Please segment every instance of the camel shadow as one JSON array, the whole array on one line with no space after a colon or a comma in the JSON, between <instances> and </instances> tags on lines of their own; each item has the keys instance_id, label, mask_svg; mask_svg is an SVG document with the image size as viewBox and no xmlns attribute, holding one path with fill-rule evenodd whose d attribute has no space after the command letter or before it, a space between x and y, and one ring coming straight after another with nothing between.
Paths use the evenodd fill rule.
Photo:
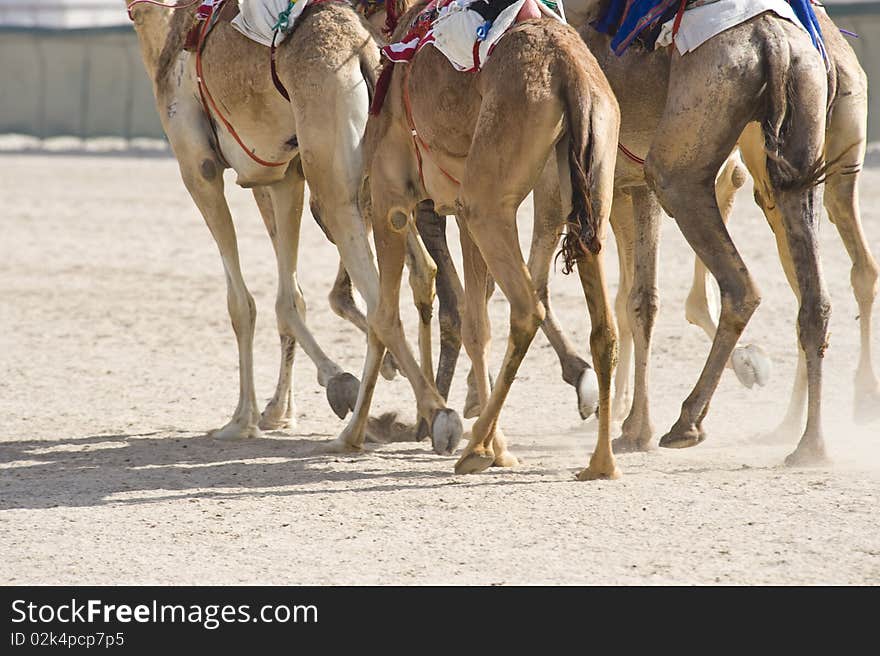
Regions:
<instances>
[{"instance_id":1,"label":"camel shadow","mask_svg":"<svg viewBox=\"0 0 880 656\"><path fill-rule=\"evenodd\" d=\"M418 488L440 488L450 485L521 484L529 482L517 477L506 480L493 476L466 482L451 475L454 457L434 456L426 443L422 452L392 444L369 448L363 455L341 455L316 453L319 442L308 435L291 436L278 432L269 437L229 440L181 431L159 431L151 433L94 435L57 441L25 440L0 442L0 510L142 504L172 499L229 498L310 495L327 495L357 491L391 491ZM403 459L419 468L402 467Z\"/></svg>"}]
</instances>

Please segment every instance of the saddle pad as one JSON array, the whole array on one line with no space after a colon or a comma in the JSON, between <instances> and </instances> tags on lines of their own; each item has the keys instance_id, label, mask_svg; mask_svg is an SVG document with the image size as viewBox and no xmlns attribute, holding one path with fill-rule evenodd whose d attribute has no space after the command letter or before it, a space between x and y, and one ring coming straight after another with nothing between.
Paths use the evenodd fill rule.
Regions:
<instances>
[{"instance_id":1,"label":"saddle pad","mask_svg":"<svg viewBox=\"0 0 880 656\"><path fill-rule=\"evenodd\" d=\"M457 70L467 72L480 70L496 44L516 22L519 15L528 2L532 5L531 10L564 22L563 18L554 12L539 0L518 0L500 12L493 22L489 23L477 12L469 9L471 5L485 0L440 0L430 4L425 11L435 11L437 15L428 28L417 21L410 33L401 42L387 46L381 50L389 60L396 62L407 62L423 46L431 44L444 55ZM483 32L478 36L478 29Z\"/></svg>"},{"instance_id":2,"label":"saddle pad","mask_svg":"<svg viewBox=\"0 0 880 656\"><path fill-rule=\"evenodd\" d=\"M290 0L239 0L240 13L231 22L234 28L250 39L265 46L270 47L275 36L279 18L290 6L290 10L285 25L278 29L278 36L276 40L276 45L280 44L292 31L298 18L313 0L297 0L291 7Z\"/></svg>"},{"instance_id":3,"label":"saddle pad","mask_svg":"<svg viewBox=\"0 0 880 656\"><path fill-rule=\"evenodd\" d=\"M716 35L743 23L760 14L769 11L790 22L807 32L807 30L798 18L791 6L786 0L718 0L712 3L688 8L683 14L678 32L674 39L676 47L681 55L691 52ZM672 44L673 19L664 23L656 42L656 47L663 47Z\"/></svg>"}]
</instances>

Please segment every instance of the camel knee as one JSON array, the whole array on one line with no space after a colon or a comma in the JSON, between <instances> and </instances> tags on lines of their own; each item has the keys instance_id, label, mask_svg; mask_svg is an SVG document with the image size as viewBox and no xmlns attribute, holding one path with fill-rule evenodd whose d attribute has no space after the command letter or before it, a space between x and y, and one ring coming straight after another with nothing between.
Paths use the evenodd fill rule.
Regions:
<instances>
[{"instance_id":1,"label":"camel knee","mask_svg":"<svg viewBox=\"0 0 880 656\"><path fill-rule=\"evenodd\" d=\"M251 294L246 289L239 293L231 291L228 293L227 300L228 309L234 331L238 335L242 334L246 331L253 333L256 317L256 308L254 300Z\"/></svg>"},{"instance_id":2,"label":"camel knee","mask_svg":"<svg viewBox=\"0 0 880 656\"><path fill-rule=\"evenodd\" d=\"M866 306L870 307L878 292L878 279L880 275L876 261L869 255L867 260L858 261L853 264L850 276L854 294L860 307L861 312L867 311L861 306Z\"/></svg>"},{"instance_id":3,"label":"camel knee","mask_svg":"<svg viewBox=\"0 0 880 656\"><path fill-rule=\"evenodd\" d=\"M721 291L721 306L722 314L728 326L732 328L739 334L744 330L747 323L761 302L760 292L748 278L743 285L725 286Z\"/></svg>"},{"instance_id":4,"label":"camel knee","mask_svg":"<svg viewBox=\"0 0 880 656\"><path fill-rule=\"evenodd\" d=\"M275 308L278 330L280 335L293 337L295 334L294 319L295 315L300 315L301 320L305 321L305 301L301 293L294 292L290 293L279 292L276 298Z\"/></svg>"},{"instance_id":5,"label":"camel knee","mask_svg":"<svg viewBox=\"0 0 880 656\"><path fill-rule=\"evenodd\" d=\"M513 349L513 357L520 360L524 357L536 333L545 317L545 312L542 304L535 297L532 302L511 302L509 343ZM513 383L512 377L505 381L509 385Z\"/></svg>"},{"instance_id":6,"label":"camel knee","mask_svg":"<svg viewBox=\"0 0 880 656\"><path fill-rule=\"evenodd\" d=\"M660 308L659 295L656 289L643 289L633 289L627 301L627 313L631 330L640 329L641 333L645 337L650 334L653 329L654 323Z\"/></svg>"},{"instance_id":7,"label":"camel knee","mask_svg":"<svg viewBox=\"0 0 880 656\"><path fill-rule=\"evenodd\" d=\"M803 350L808 356L815 355L823 357L828 344L828 325L830 320L831 308L830 300L825 292L821 290L816 294L816 298L808 300L802 303L798 313L798 329L799 339Z\"/></svg>"},{"instance_id":8,"label":"camel knee","mask_svg":"<svg viewBox=\"0 0 880 656\"><path fill-rule=\"evenodd\" d=\"M613 326L611 323L604 325L596 325L591 332L590 339L591 352L593 356L595 368L598 374L606 373L609 375L618 362L619 348L618 338Z\"/></svg>"}]
</instances>

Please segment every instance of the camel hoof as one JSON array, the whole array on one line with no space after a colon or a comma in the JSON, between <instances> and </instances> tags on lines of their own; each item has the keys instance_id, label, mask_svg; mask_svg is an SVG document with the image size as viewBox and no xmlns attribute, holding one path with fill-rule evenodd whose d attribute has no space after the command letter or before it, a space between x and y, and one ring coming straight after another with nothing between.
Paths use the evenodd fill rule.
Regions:
<instances>
[{"instance_id":1,"label":"camel hoof","mask_svg":"<svg viewBox=\"0 0 880 656\"><path fill-rule=\"evenodd\" d=\"M692 425L689 429L682 431L678 431L674 429L665 435L660 439L659 446L665 448L687 448L695 446L701 443L705 440L705 434L703 430Z\"/></svg>"},{"instance_id":2,"label":"camel hoof","mask_svg":"<svg viewBox=\"0 0 880 656\"><path fill-rule=\"evenodd\" d=\"M595 468L591 465L578 473L576 477L578 481L607 480L618 480L621 476L621 472L614 464L610 467Z\"/></svg>"},{"instance_id":3,"label":"camel hoof","mask_svg":"<svg viewBox=\"0 0 880 656\"><path fill-rule=\"evenodd\" d=\"M830 460L825 452L824 445L821 441L817 445L813 443L805 445L803 439L796 449L785 460L785 465L789 467L818 467L830 464Z\"/></svg>"},{"instance_id":4,"label":"camel hoof","mask_svg":"<svg viewBox=\"0 0 880 656\"><path fill-rule=\"evenodd\" d=\"M520 464L518 458L508 451L505 451L496 456L492 464L493 467L515 467Z\"/></svg>"},{"instance_id":5,"label":"camel hoof","mask_svg":"<svg viewBox=\"0 0 880 656\"><path fill-rule=\"evenodd\" d=\"M450 409L440 409L435 414L432 423L431 437L434 452L439 455L451 455L457 448L463 433L463 427L460 419L455 411Z\"/></svg>"},{"instance_id":6,"label":"camel hoof","mask_svg":"<svg viewBox=\"0 0 880 656\"><path fill-rule=\"evenodd\" d=\"M354 410L359 390L360 383L356 377L349 373L345 372L332 377L328 382L326 388L326 395L329 403L333 411L340 419L344 419L350 411Z\"/></svg>"},{"instance_id":7,"label":"camel hoof","mask_svg":"<svg viewBox=\"0 0 880 656\"><path fill-rule=\"evenodd\" d=\"M643 440L635 438L630 438L623 436L612 440L612 450L614 454L644 452L654 451L654 447L649 440Z\"/></svg>"},{"instance_id":8,"label":"camel hoof","mask_svg":"<svg viewBox=\"0 0 880 656\"><path fill-rule=\"evenodd\" d=\"M880 418L880 386L878 386L869 391L856 393L854 404L854 420L856 424L864 425L872 422Z\"/></svg>"},{"instance_id":9,"label":"camel hoof","mask_svg":"<svg viewBox=\"0 0 880 656\"><path fill-rule=\"evenodd\" d=\"M480 415L481 409L476 389L469 387L464 407L463 414L464 418L470 419L478 417Z\"/></svg>"},{"instance_id":10,"label":"camel hoof","mask_svg":"<svg viewBox=\"0 0 880 656\"><path fill-rule=\"evenodd\" d=\"M380 373L385 380L391 381L396 377L398 370L397 366L392 354L390 352L386 352L380 368Z\"/></svg>"},{"instance_id":11,"label":"camel hoof","mask_svg":"<svg viewBox=\"0 0 880 656\"><path fill-rule=\"evenodd\" d=\"M599 407L599 389L597 377L593 368L587 367L580 375L576 388L578 400L578 407L581 418L586 420L597 416Z\"/></svg>"},{"instance_id":12,"label":"camel hoof","mask_svg":"<svg viewBox=\"0 0 880 656\"><path fill-rule=\"evenodd\" d=\"M207 436L218 439L230 439L261 438L262 434L259 427L255 424L248 424L237 420L233 420L221 428L212 430L207 433Z\"/></svg>"},{"instance_id":13,"label":"camel hoof","mask_svg":"<svg viewBox=\"0 0 880 656\"><path fill-rule=\"evenodd\" d=\"M763 387L769 380L772 367L770 360L763 348L758 345L748 345L735 348L731 359L734 371L741 384L750 390L756 384Z\"/></svg>"},{"instance_id":14,"label":"camel hoof","mask_svg":"<svg viewBox=\"0 0 880 656\"><path fill-rule=\"evenodd\" d=\"M475 418L480 416L482 410L476 385L474 381L473 371L472 369L467 378L468 389L463 414L464 418ZM490 392L494 387L494 379L490 374Z\"/></svg>"},{"instance_id":15,"label":"camel hoof","mask_svg":"<svg viewBox=\"0 0 880 656\"><path fill-rule=\"evenodd\" d=\"M342 435L332 440L319 444L314 451L314 455L333 454L355 454L364 452L362 446L351 445Z\"/></svg>"},{"instance_id":16,"label":"camel hoof","mask_svg":"<svg viewBox=\"0 0 880 656\"><path fill-rule=\"evenodd\" d=\"M269 403L264 410L262 414L258 425L261 430L273 430L289 428L292 424L296 424L291 419L290 413L286 412L281 406L277 404Z\"/></svg>"},{"instance_id":17,"label":"camel hoof","mask_svg":"<svg viewBox=\"0 0 880 656\"><path fill-rule=\"evenodd\" d=\"M482 472L491 466L495 459L494 455L490 452L483 453L467 452L457 461L454 470L456 474L470 474Z\"/></svg>"}]
</instances>

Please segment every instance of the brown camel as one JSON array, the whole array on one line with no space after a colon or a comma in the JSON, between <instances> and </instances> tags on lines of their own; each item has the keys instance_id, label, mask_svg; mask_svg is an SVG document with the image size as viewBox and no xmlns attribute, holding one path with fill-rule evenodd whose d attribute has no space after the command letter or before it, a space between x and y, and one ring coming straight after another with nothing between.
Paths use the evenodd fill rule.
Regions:
<instances>
[{"instance_id":1,"label":"brown camel","mask_svg":"<svg viewBox=\"0 0 880 656\"><path fill-rule=\"evenodd\" d=\"M866 78L853 51L820 6L816 11L823 33L831 67L824 152L827 159L834 163L827 175L824 202L830 218L835 223L853 262L852 283L860 311L861 353L856 375L855 415L857 420L868 421L880 412L880 386L872 366L870 338L872 304L877 291L878 267L868 249L861 226L858 204L858 176L863 164L866 143L867 101ZM629 409L628 387L633 335L625 308L632 281L632 225L625 195L619 194L612 217L621 256L622 279L616 304L621 344L621 356L616 381L615 412ZM753 122L745 131L740 141L746 165L755 179L756 200L763 209L776 236L780 257L790 285L799 296L797 277L774 187L765 164L764 144ZM647 409L647 382L643 379L636 381L636 402L624 427L624 440L618 444L647 449L653 432ZM694 279L686 306L687 319L703 328L712 339L717 332L716 320L709 308L704 265L697 257ZM795 385L786 417L776 433L788 437L801 430L807 394L807 359L801 348ZM639 60L631 54L631 64L619 63L625 71L609 76L615 89L622 93L639 85L631 76L639 70L647 70L665 80L668 76L665 63L666 53L642 54ZM735 191L745 182L744 168L738 157L732 157L722 169L716 181L717 204L725 223L730 214ZM748 345L737 347L728 363L735 368L739 379L748 385L766 375L768 364L760 349ZM573 0L567 5L568 19L586 25L596 7L592 0ZM623 119L621 141L631 147L639 136L630 134L628 108L634 113L643 111L634 97L631 104L622 102ZM588 28L584 28L584 35L590 45L607 53L607 43ZM618 160L618 172L641 168L622 154ZM650 141L644 138L634 151L646 152ZM603 65L612 66L618 63L608 56L599 58ZM643 123L643 114L634 117Z\"/></svg>"},{"instance_id":2,"label":"brown camel","mask_svg":"<svg viewBox=\"0 0 880 656\"><path fill-rule=\"evenodd\" d=\"M856 376L855 419L868 421L880 413L880 385L873 370L871 354L871 308L877 291L878 267L865 242L858 210L858 179L865 153L867 112L866 79L854 53L821 6L816 8L835 80L829 103L829 119L826 126L826 156L837 163L827 174L825 205L853 260L852 283L859 307L862 344ZM571 373L583 361L554 320L546 289L546 274L539 273L549 267L558 228L553 217L559 217L558 201L554 200L554 182L552 178L540 184L535 196L537 224L548 226L534 233L529 266L547 310L544 328L563 366L563 379L574 385ZM631 198L621 192L612 220L621 258L621 282L615 302L620 342L620 359L615 381L614 416L625 417L632 406L630 395L633 343L627 307L634 266ZM709 309L705 267L697 257L692 288L686 303L687 320L701 327L714 339L717 326L715 314ZM725 223L731 212L735 193L746 181L746 169L738 154L733 154L722 167L716 179L716 200ZM770 365L759 346L737 346L728 362L743 384L765 383ZM636 371L638 389L633 417L624 427L624 435L638 435L638 442L647 445L653 432L647 409L646 364L640 364ZM802 351L788 414L776 433L790 436L801 429L806 398L806 361ZM667 76L661 60L668 54L635 59L626 86L636 88L656 71L664 82ZM568 22L582 29L598 14L595 0L570 0L565 6ZM751 171L758 176L758 202L764 207L774 208L773 189L759 160L763 150L749 160ZM621 152L617 165L618 170L641 169L641 165ZM791 262L784 244L784 230L776 230L783 262ZM621 142L633 146L627 128L629 123L625 106ZM797 281L791 264L784 265L791 287L797 292ZM591 44L596 37L588 30L585 36ZM599 42L596 46L606 52L606 44ZM780 227L780 217L770 224ZM645 67L649 61L657 68Z\"/></svg>"},{"instance_id":3,"label":"brown camel","mask_svg":"<svg viewBox=\"0 0 880 656\"><path fill-rule=\"evenodd\" d=\"M828 104L825 153L827 159L836 162L826 176L824 204L829 217L836 227L852 261L851 282L859 310L861 345L855 378L854 415L856 421L867 422L880 417L880 382L873 368L871 343L873 303L878 290L878 266L868 247L861 224L858 193L859 176L863 166L867 139L867 78L852 49L823 8L816 6L815 10L821 27L836 83ZM777 211L773 186L767 178L766 167L762 164L760 151L755 151L756 140L753 134L744 144L743 154L745 162L755 179L755 198L773 227L788 282L797 295L798 285L783 231L777 229L781 219L773 214ZM708 308L705 280L705 268L698 258L695 262L694 280L687 304L687 319L703 328L711 338L716 332L715 318ZM805 409L807 385L805 354L800 350L796 377L787 413L775 432L781 436L791 436L801 429ZM719 203L723 205L722 197L728 194L719 193Z\"/></svg>"},{"instance_id":4,"label":"brown camel","mask_svg":"<svg viewBox=\"0 0 880 656\"><path fill-rule=\"evenodd\" d=\"M180 167L182 178L218 245L227 279L228 307L239 348L240 399L232 419L214 436L258 436L260 429L287 425L292 412L292 361L297 340L317 366L319 384L326 386L330 404L342 418L350 408L355 412L343 435L361 443L367 426L369 403L382 358L368 349L362 384L324 355L305 325L305 303L296 278L296 260L305 181L310 185L312 211L338 248L346 275L340 275L331 302L337 312L358 323L358 312L351 298L349 276L370 307L378 301L379 283L365 224L358 207L363 178L362 137L379 54L365 22L346 3L330 2L307 8L293 32L277 49L277 75L291 97L287 101L272 82L267 48L248 40L225 21L218 22L204 42L202 77L215 106L207 112L200 98L194 54L184 49L185 37L196 21L194 5L173 9L129 2L145 66L152 80L159 115ZM252 348L255 306L241 274L235 232L223 189L223 168L234 168L239 186L251 187L277 254L279 278L276 311L281 342L281 363L277 390L261 416L258 410L254 386ZM417 239L410 242L411 270L427 270L422 279L433 281L433 263ZM418 286L420 295L433 295L433 284ZM454 435L444 440L444 446L456 439Z\"/></svg>"},{"instance_id":5,"label":"brown camel","mask_svg":"<svg viewBox=\"0 0 880 656\"><path fill-rule=\"evenodd\" d=\"M673 429L660 441L662 446L689 447L703 440L702 422L719 377L760 298L725 228L721 208L729 210L733 192L745 180L737 164L727 159L738 140L757 179L773 192L777 210L770 223L788 249L780 254L798 289L801 306L798 322L799 339L805 353L810 403L806 430L789 463L815 462L824 458L819 407L821 392L821 359L825 349L829 308L820 273L815 238L817 203L822 194L815 184L823 171L826 98L845 97L833 68L829 84L821 58L802 30L770 14L764 14L707 42L695 53L683 57L669 48L650 52L631 47L621 58L611 54L608 37L584 27L583 34L616 92L622 111L621 140L630 150L648 154L644 167L620 156L618 163L611 221L622 257L623 289L633 289L617 299L622 333L631 334L635 349L635 385L632 407L616 446L625 450L648 448L653 435L648 404L648 372L651 332L658 301L656 287L656 244L661 204L678 222L686 237L720 283L722 308L720 326L706 366ZM535 189L536 225L529 266L546 301L546 276L542 279L534 272L548 270L561 215L553 170L549 170ZM568 19L585 25L600 13L602 5L593 1L567 7ZM845 163L847 128L838 127L837 151L830 147L829 158L837 166ZM562 342L554 344L564 365L578 356ZM858 97L847 120L864 126ZM873 284L872 267L865 266L867 282ZM859 163L863 152L850 151ZM850 206L853 188L847 183Z\"/></svg>"},{"instance_id":6,"label":"brown camel","mask_svg":"<svg viewBox=\"0 0 880 656\"><path fill-rule=\"evenodd\" d=\"M830 306L821 274L816 239L821 188L816 183L822 172L829 81L822 58L803 31L768 12L710 39L694 53L682 56L673 48L648 52L632 47L620 58L611 53L608 37L585 27L581 34L596 54L622 106L621 141L635 152L647 152L644 168L632 164L618 168L613 226L635 221L633 280L627 308L635 345L636 375L633 405L617 444L624 449L647 449L652 435L647 400L647 380L651 330L657 306L656 255L660 206L673 216L695 252L716 278L721 292L721 314L710 355L694 389L683 404L680 418L659 443L668 447L690 447L706 439L701 425L721 374L747 322L759 302L759 294L726 229L715 193L716 176L739 140L748 162L759 159L767 170L762 179L773 189L778 221L773 225L788 246L790 264L799 292L798 336L806 357L809 403L806 428L797 449L786 461L791 464L812 463L825 459L820 410L822 357L827 346L827 328ZM627 195L632 204L632 215L625 203ZM832 75L830 92L835 93L835 79Z\"/></svg>"},{"instance_id":7,"label":"brown camel","mask_svg":"<svg viewBox=\"0 0 880 656\"><path fill-rule=\"evenodd\" d=\"M412 218L420 201L430 198L441 213L455 213L460 224L465 280L464 345L472 361L482 412L474 425L470 442L455 467L458 473L478 472L492 465L515 465L498 424L500 410L521 361L545 314L518 245L515 210L541 176L549 157L558 174L571 226L564 250L569 266L576 261L592 320L591 346L599 385L599 440L589 465L578 477L584 479L618 476L610 444L610 384L616 353L616 339L599 250L610 208L618 120L617 104L592 56L572 29L550 18L520 22L496 46L493 54L479 74L459 74L434 47L423 47L409 64L397 65L382 112L368 122L366 137L375 240L380 271L382 303L368 317L370 324L417 390L420 418L436 423L438 413L450 413L432 381L418 367L406 343L399 318L398 301L406 235L414 228ZM510 329L507 352L492 392L485 358L490 334L486 302L490 274L510 301ZM406 13L395 36L401 38L423 3ZM520 124L512 130L507 117L516 115Z\"/></svg>"}]
</instances>

